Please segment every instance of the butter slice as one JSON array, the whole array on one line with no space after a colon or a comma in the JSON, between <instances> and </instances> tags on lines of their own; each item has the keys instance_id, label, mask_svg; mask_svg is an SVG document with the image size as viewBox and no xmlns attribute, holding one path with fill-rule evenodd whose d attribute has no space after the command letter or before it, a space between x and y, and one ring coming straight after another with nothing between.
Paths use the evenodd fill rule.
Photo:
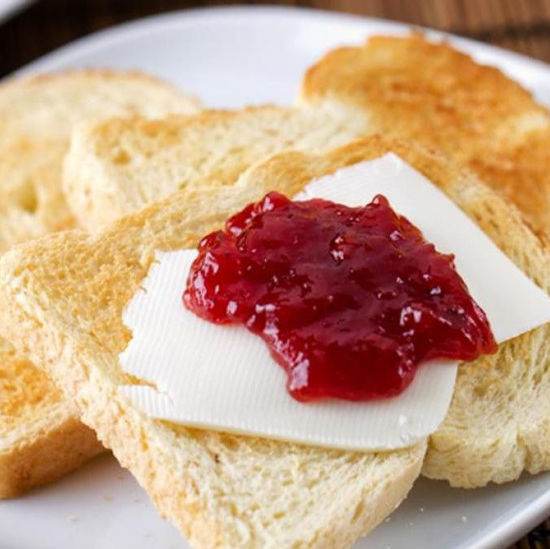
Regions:
<instances>
[{"instance_id":1,"label":"butter slice","mask_svg":"<svg viewBox=\"0 0 550 549\"><path fill-rule=\"evenodd\" d=\"M327 401L303 404L291 398L285 388L286 372L272 359L264 341L241 326L221 326L200 319L183 306L181 298L190 266L197 254L196 249L156 253L156 260L143 284L124 312L123 321L133 332L133 338L119 359L123 370L156 386L128 385L120 389L139 408L151 417L189 426L258 436L336 448L370 451L396 449L412 445L435 431L445 417L453 392L458 363L446 360L432 361L421 366L412 384L400 395L394 398L363 402ZM357 164L311 182L295 199L323 198L350 206L366 205L377 194L385 195L394 209L420 228L426 239L434 243L440 252L455 253L457 270L465 281L472 295L485 311L499 343L550 321L550 297L524 275L461 210L426 178L392 153L374 160Z\"/></svg>"}]
</instances>

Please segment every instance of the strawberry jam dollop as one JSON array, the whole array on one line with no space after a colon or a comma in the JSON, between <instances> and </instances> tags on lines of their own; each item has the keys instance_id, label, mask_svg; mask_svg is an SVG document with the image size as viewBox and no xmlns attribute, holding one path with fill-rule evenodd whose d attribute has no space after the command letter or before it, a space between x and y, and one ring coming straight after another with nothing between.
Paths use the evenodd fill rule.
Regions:
<instances>
[{"instance_id":1,"label":"strawberry jam dollop","mask_svg":"<svg viewBox=\"0 0 550 549\"><path fill-rule=\"evenodd\" d=\"M294 202L274 191L258 202L250 205L227 221L224 229L210 234L200 241L198 255L191 268L183 298L185 306L197 315L211 322L242 324L265 341L275 359L288 373L287 389L294 398L301 401L335 398L357 401L398 395L410 384L420 363L437 357L471 362L481 354L496 352L496 344L485 314L470 295L464 282L454 268L454 256L439 253L406 218L395 213L384 196L378 195L365 207L348 207L321 199Z\"/></svg>"}]
</instances>

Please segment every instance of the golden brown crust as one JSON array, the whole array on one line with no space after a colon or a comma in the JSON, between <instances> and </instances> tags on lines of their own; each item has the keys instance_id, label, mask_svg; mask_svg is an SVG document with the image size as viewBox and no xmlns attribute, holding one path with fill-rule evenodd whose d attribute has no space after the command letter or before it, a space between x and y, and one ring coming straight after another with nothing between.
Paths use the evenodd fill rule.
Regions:
<instances>
[{"instance_id":1,"label":"golden brown crust","mask_svg":"<svg viewBox=\"0 0 550 549\"><path fill-rule=\"evenodd\" d=\"M32 421L35 411L45 412L49 408L60 403L62 399L61 392L53 387L49 378L43 371L36 368L4 341L0 341L0 393L3 397L0 401L0 434L5 436L6 431L16 428L26 418Z\"/></svg>"},{"instance_id":2,"label":"golden brown crust","mask_svg":"<svg viewBox=\"0 0 550 549\"><path fill-rule=\"evenodd\" d=\"M470 57L455 50L445 43L429 43L420 33L405 37L376 36L369 39L363 47L340 48L329 53L307 71L302 84L302 100L311 105L335 102L358 110L368 121L372 132L407 139L446 154L455 161L469 166L497 190L501 190L525 212L536 226L550 229L550 216L545 214L550 208L550 164L544 135L550 127L550 116L547 110L535 102L530 93L494 68L477 64Z\"/></svg>"},{"instance_id":3,"label":"golden brown crust","mask_svg":"<svg viewBox=\"0 0 550 549\"><path fill-rule=\"evenodd\" d=\"M102 226L182 189L191 187L202 189L209 180L230 185L251 165L274 153L289 149L314 151L325 150L344 144L364 133L365 124L355 116L349 118L321 109L298 109L264 106L232 111L208 111L192 117L172 115L156 121L149 121L142 118L114 119L79 127L73 134L69 151L64 163L63 188L73 211L83 227L95 232Z\"/></svg>"},{"instance_id":4,"label":"golden brown crust","mask_svg":"<svg viewBox=\"0 0 550 549\"><path fill-rule=\"evenodd\" d=\"M80 422L77 410L63 399L61 392L55 388L46 374L20 355L4 341L0 342L0 499L16 496L30 488L50 482L81 465L84 461L104 450L94 432Z\"/></svg>"},{"instance_id":5,"label":"golden brown crust","mask_svg":"<svg viewBox=\"0 0 550 549\"><path fill-rule=\"evenodd\" d=\"M493 186L503 191L509 196L514 197L514 201L521 210L529 214L529 218L537 228L550 228L550 127L530 132L524 138L520 144L496 151L491 155L480 157L475 157L470 160L470 167L483 179L491 182Z\"/></svg>"},{"instance_id":6,"label":"golden brown crust","mask_svg":"<svg viewBox=\"0 0 550 549\"><path fill-rule=\"evenodd\" d=\"M0 499L15 497L32 488L54 481L75 469L94 456L105 451L104 447L100 444L94 432L80 421L76 409L71 409L62 420L51 408L48 412L51 419L41 432L26 433L26 437L21 439L17 445L12 445L7 452L0 451Z\"/></svg>"}]
</instances>

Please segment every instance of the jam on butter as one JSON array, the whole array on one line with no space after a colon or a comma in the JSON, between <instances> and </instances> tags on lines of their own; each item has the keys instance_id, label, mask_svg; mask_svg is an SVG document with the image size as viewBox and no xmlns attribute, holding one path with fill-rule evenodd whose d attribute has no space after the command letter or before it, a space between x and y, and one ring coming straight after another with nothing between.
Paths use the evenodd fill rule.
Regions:
<instances>
[{"instance_id":1,"label":"jam on butter","mask_svg":"<svg viewBox=\"0 0 550 549\"><path fill-rule=\"evenodd\" d=\"M210 234L200 241L198 257L192 265L183 298L185 306L202 318L215 323L240 323L264 339L275 359L288 373L287 389L294 398L304 401L331 397L356 401L397 395L410 384L420 363L436 357L470 361L485 353L495 352L497 347L485 314L469 294L466 285L454 268L453 256L439 253L407 219L395 213L384 196L378 195L368 206L352 208L320 199L296 202L272 191L257 203L250 205L227 221L225 229Z\"/></svg>"}]
</instances>

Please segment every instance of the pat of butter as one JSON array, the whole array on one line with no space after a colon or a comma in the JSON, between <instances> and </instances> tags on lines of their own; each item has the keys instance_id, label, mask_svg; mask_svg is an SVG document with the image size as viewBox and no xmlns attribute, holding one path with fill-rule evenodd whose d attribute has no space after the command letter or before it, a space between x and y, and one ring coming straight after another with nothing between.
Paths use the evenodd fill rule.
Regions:
<instances>
[{"instance_id":1,"label":"pat of butter","mask_svg":"<svg viewBox=\"0 0 550 549\"><path fill-rule=\"evenodd\" d=\"M304 404L291 399L285 388L286 373L271 357L267 347L261 339L241 326L222 326L200 319L184 307L181 299L190 266L197 253L194 249L158 254L147 278L124 312L123 321L133 332L133 339L119 358L125 371L157 387L131 385L120 388L139 408L152 417L185 425L345 449L371 450L396 449L414 444L435 431L444 418L452 396L457 368L457 362L438 360L422 365L411 385L397 398L364 402L327 401ZM378 193L385 195L394 209L420 228L426 238L434 243L440 252L455 253L457 270L466 282L471 293L487 314L497 341L501 342L550 321L550 298L524 275L460 209L422 175L392 153L375 160L354 165L310 183L295 199L324 198L350 206L366 205Z\"/></svg>"}]
</instances>

